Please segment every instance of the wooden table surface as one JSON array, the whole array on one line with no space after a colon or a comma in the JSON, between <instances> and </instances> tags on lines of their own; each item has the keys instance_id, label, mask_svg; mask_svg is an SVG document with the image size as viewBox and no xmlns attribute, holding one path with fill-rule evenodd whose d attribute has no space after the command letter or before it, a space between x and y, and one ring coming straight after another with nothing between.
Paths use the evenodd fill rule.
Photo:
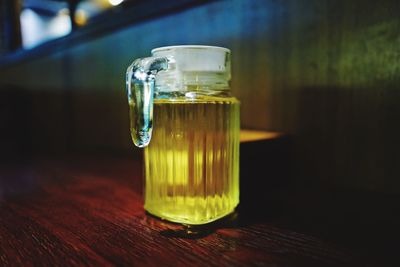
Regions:
<instances>
[{"instance_id":1,"label":"wooden table surface","mask_svg":"<svg viewBox=\"0 0 400 267\"><path fill-rule=\"evenodd\" d=\"M366 260L362 250L355 250L327 235L312 233L313 229L302 228L296 229L295 216L280 216L286 211L272 212L267 217L251 216L254 212L244 205L234 214L225 220L205 228L185 229L178 225L162 221L144 213L142 197L142 164L140 160L115 158L110 159L38 160L27 163L2 166L0 184L0 266L79 266L83 265L96 266L346 266L375 266L373 261ZM259 203L258 210L264 209L263 203Z\"/></svg>"}]
</instances>

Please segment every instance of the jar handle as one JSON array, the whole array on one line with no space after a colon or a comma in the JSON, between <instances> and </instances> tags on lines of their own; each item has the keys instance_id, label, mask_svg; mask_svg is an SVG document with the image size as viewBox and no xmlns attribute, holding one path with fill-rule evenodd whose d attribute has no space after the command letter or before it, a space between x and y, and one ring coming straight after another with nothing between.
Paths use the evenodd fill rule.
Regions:
<instances>
[{"instance_id":1,"label":"jar handle","mask_svg":"<svg viewBox=\"0 0 400 267\"><path fill-rule=\"evenodd\" d=\"M169 66L169 60L165 57L148 57L146 58L136 59L128 68L126 74L126 89L128 98L130 113L130 126L132 139L135 145L139 147L144 147L148 145L150 141L152 133L153 107L153 102L155 82L155 78L158 72L163 70L167 70Z\"/></svg>"}]
</instances>

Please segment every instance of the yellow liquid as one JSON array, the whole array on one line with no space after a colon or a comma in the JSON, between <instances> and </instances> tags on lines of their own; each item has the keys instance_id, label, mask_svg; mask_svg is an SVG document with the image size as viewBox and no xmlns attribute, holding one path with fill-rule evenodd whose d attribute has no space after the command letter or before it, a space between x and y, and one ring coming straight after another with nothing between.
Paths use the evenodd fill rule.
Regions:
<instances>
[{"instance_id":1,"label":"yellow liquid","mask_svg":"<svg viewBox=\"0 0 400 267\"><path fill-rule=\"evenodd\" d=\"M218 219L232 212L239 202L239 103L234 97L220 97L206 96L196 100L178 99L168 100L158 99L154 100L153 134L149 146L145 148L145 209L152 214L170 221L188 224L204 224Z\"/></svg>"}]
</instances>

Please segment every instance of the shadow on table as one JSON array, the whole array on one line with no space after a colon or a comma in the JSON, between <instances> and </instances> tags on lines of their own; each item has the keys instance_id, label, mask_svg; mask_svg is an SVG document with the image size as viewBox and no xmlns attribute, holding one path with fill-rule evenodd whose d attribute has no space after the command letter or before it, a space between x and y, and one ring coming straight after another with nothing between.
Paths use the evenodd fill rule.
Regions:
<instances>
[{"instance_id":1,"label":"shadow on table","mask_svg":"<svg viewBox=\"0 0 400 267\"><path fill-rule=\"evenodd\" d=\"M396 258L397 252L397 244L400 239L400 195L387 194L350 190L337 189L325 187L294 186L290 173L290 139L286 137L272 142L252 143L241 146L241 176L240 195L241 201L235 213L215 222L201 226L178 226L159 232L164 236L174 238L184 238L195 239L205 237L221 229L246 227L258 224L267 224L274 227L314 236L350 251L360 258L367 258L371 260L371 266L380 266L400 266L392 263L400 263ZM261 149L263 145L270 152L262 157L252 152Z\"/></svg>"}]
</instances>

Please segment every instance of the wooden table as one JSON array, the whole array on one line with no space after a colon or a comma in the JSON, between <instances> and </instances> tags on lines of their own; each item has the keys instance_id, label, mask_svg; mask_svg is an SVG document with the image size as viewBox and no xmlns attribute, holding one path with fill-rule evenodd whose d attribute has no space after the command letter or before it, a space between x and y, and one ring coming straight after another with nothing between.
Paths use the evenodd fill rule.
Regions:
<instances>
[{"instance_id":1,"label":"wooden table","mask_svg":"<svg viewBox=\"0 0 400 267\"><path fill-rule=\"evenodd\" d=\"M162 221L144 213L142 197L142 164L141 159L114 158L81 158L54 160L35 160L27 162L3 165L0 170L0 266L145 266L360 266L392 266L387 256L399 248L384 243L392 238L379 239L381 233L372 231L367 221L366 227L358 224L365 219L349 207L347 200L342 193L337 205L325 206L324 201L338 196L322 194L305 198L295 190L278 189L266 196L250 196L246 183L242 184L243 198L237 212L228 218L205 228L194 228L186 229L178 225ZM388 225L395 242L398 232ZM242 181L250 180L242 173ZM374 218L372 222L387 223ZM368 240L379 243L369 245ZM371 238L363 238L363 232Z\"/></svg>"}]
</instances>

